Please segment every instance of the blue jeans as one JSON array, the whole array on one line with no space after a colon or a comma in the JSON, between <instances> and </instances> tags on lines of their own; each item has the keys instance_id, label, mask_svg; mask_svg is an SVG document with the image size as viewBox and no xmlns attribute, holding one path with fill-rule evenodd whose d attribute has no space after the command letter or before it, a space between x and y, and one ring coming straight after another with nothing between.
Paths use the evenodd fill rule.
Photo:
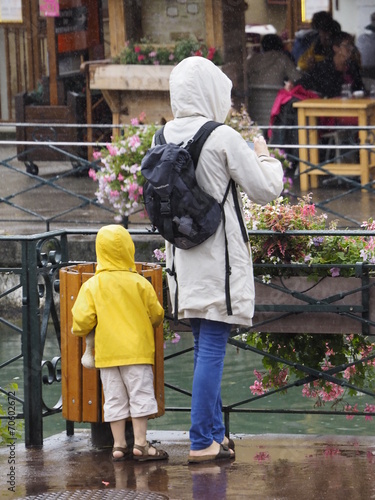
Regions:
<instances>
[{"instance_id":1,"label":"blue jeans","mask_svg":"<svg viewBox=\"0 0 375 500\"><path fill-rule=\"evenodd\" d=\"M190 323L194 337L194 372L192 394L190 439L191 443L191 450L200 450L209 447L214 440L219 443L223 442L225 430L222 413L221 385L227 341L231 330L231 325L222 322L200 319L191 319Z\"/></svg>"}]
</instances>

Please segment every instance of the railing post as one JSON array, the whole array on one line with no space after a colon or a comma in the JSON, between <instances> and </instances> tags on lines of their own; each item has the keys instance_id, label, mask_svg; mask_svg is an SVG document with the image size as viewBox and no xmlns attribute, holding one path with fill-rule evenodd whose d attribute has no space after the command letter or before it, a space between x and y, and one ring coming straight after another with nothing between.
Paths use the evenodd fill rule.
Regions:
<instances>
[{"instance_id":1,"label":"railing post","mask_svg":"<svg viewBox=\"0 0 375 500\"><path fill-rule=\"evenodd\" d=\"M24 240L22 247L22 273L21 277L22 287L22 344L24 379L24 407L25 429L25 443L26 447L37 446L43 446L42 389L41 364L40 312L39 307L37 261L36 241L32 240Z\"/></svg>"}]
</instances>

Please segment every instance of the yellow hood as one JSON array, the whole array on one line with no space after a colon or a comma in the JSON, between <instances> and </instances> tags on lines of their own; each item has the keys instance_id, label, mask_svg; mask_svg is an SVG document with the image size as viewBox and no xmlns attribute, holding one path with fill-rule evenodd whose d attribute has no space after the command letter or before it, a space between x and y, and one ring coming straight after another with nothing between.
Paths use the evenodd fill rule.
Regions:
<instances>
[{"instance_id":1,"label":"yellow hood","mask_svg":"<svg viewBox=\"0 0 375 500\"><path fill-rule=\"evenodd\" d=\"M135 252L135 247L132 239L128 231L123 226L114 224L102 227L97 234L96 243L96 247L97 265L96 274L105 271L125 270L132 272L136 272L134 256Z\"/></svg>"}]
</instances>

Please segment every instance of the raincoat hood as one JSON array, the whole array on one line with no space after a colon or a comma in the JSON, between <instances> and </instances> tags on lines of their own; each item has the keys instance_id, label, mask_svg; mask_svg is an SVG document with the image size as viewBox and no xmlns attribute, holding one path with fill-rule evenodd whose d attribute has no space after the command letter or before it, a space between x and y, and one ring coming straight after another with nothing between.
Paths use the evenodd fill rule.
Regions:
<instances>
[{"instance_id":1,"label":"raincoat hood","mask_svg":"<svg viewBox=\"0 0 375 500\"><path fill-rule=\"evenodd\" d=\"M134 258L135 252L135 248L134 243L128 231L123 226L114 224L102 227L98 232L96 240L96 247L97 265L96 274L103 271L125 270L132 272L136 272L135 262Z\"/></svg>"},{"instance_id":2,"label":"raincoat hood","mask_svg":"<svg viewBox=\"0 0 375 500\"><path fill-rule=\"evenodd\" d=\"M224 122L231 107L231 96L232 82L221 70L209 60L200 56L193 56L185 59L178 64L172 71L170 77L170 96L172 112L175 118L179 118L195 116L202 116L214 121Z\"/></svg>"}]
</instances>

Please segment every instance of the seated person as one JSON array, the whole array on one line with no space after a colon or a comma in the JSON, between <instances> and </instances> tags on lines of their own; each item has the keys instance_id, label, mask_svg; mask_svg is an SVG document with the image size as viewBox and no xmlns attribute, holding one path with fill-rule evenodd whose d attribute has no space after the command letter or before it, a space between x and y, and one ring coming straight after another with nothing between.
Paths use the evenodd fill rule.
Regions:
<instances>
[{"instance_id":1,"label":"seated person","mask_svg":"<svg viewBox=\"0 0 375 500\"><path fill-rule=\"evenodd\" d=\"M295 83L301 85L306 89L313 90L322 97L337 97L341 95L342 84L350 84L352 92L365 89L360 74L360 69L353 56L355 52L355 48L352 36L345 32L340 32L333 38L332 47L332 55L314 66L312 70L303 74L301 78Z\"/></svg>"},{"instance_id":2,"label":"seated person","mask_svg":"<svg viewBox=\"0 0 375 500\"><path fill-rule=\"evenodd\" d=\"M331 15L328 12L322 11L314 14L312 21L312 27L315 33L314 39L310 36L310 43L307 49L299 56L297 63L298 68L302 71L311 71L315 64L316 64L332 54L332 41L334 36L342 30L338 22L333 20Z\"/></svg>"},{"instance_id":3,"label":"seated person","mask_svg":"<svg viewBox=\"0 0 375 500\"><path fill-rule=\"evenodd\" d=\"M293 82L301 76L290 56L284 49L283 42L280 36L273 34L266 34L261 41L261 52L251 56L247 63L247 69L248 85L267 85L282 88L285 82L289 81Z\"/></svg>"},{"instance_id":4,"label":"seated person","mask_svg":"<svg viewBox=\"0 0 375 500\"><path fill-rule=\"evenodd\" d=\"M358 37L356 45L359 51L361 60L362 70L362 75L369 76L367 77L375 78L375 11L371 16L371 23L365 29L366 31Z\"/></svg>"}]
</instances>

